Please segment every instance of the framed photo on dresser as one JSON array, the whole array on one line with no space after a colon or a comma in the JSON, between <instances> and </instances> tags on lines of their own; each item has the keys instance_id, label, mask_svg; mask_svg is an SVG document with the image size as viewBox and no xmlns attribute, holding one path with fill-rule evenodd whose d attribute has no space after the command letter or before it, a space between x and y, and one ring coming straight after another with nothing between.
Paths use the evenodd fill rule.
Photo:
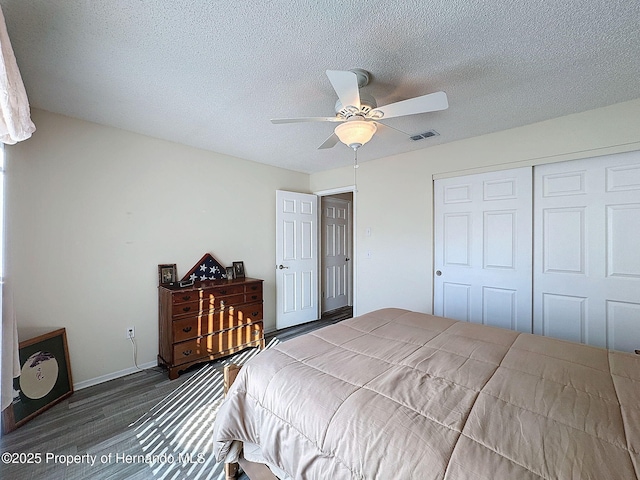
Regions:
<instances>
[{"instance_id":1,"label":"framed photo on dresser","mask_svg":"<svg viewBox=\"0 0 640 480\"><path fill-rule=\"evenodd\" d=\"M159 285L171 283L177 281L177 271L176 264L162 264L158 265L158 269Z\"/></svg>"},{"instance_id":2,"label":"framed photo on dresser","mask_svg":"<svg viewBox=\"0 0 640 480\"><path fill-rule=\"evenodd\" d=\"M244 265L243 261L235 261L237 262L233 262L234 278L244 278L245 276L245 272Z\"/></svg>"}]
</instances>

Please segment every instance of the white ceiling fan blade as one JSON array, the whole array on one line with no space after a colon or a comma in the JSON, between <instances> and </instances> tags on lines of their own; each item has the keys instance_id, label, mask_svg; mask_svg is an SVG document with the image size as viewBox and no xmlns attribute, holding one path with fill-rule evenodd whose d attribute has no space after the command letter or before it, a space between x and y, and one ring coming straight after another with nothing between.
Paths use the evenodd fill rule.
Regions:
<instances>
[{"instance_id":1,"label":"white ceiling fan blade","mask_svg":"<svg viewBox=\"0 0 640 480\"><path fill-rule=\"evenodd\" d=\"M384 131L388 129L392 131L397 132L407 137L411 136L406 132L395 127L393 127L387 124L385 124L379 121L374 122L376 123L379 128L382 127L382 131Z\"/></svg>"},{"instance_id":2,"label":"white ceiling fan blade","mask_svg":"<svg viewBox=\"0 0 640 480\"><path fill-rule=\"evenodd\" d=\"M448 108L448 104L447 97L445 92L436 92L431 94L405 100L374 109L369 113L368 117L375 119L383 119L429 112L443 110Z\"/></svg>"},{"instance_id":3,"label":"white ceiling fan blade","mask_svg":"<svg viewBox=\"0 0 640 480\"><path fill-rule=\"evenodd\" d=\"M391 144L397 144L409 138L409 135L405 132L396 128L382 123L376 120L377 130L373 138L377 138L381 142Z\"/></svg>"},{"instance_id":4,"label":"white ceiling fan blade","mask_svg":"<svg viewBox=\"0 0 640 480\"><path fill-rule=\"evenodd\" d=\"M275 124L293 123L310 122L343 122L344 119L337 117L300 117L296 118L281 118L271 119L271 122Z\"/></svg>"},{"instance_id":5,"label":"white ceiling fan blade","mask_svg":"<svg viewBox=\"0 0 640 480\"><path fill-rule=\"evenodd\" d=\"M350 71L345 71L327 70L326 73L343 106L343 107L352 106L356 107L359 111L360 107L360 98L357 75Z\"/></svg>"},{"instance_id":6,"label":"white ceiling fan blade","mask_svg":"<svg viewBox=\"0 0 640 480\"><path fill-rule=\"evenodd\" d=\"M331 136L326 139L324 143L319 146L318 149L326 149L334 147L338 142L339 140L338 136L334 133Z\"/></svg>"}]
</instances>

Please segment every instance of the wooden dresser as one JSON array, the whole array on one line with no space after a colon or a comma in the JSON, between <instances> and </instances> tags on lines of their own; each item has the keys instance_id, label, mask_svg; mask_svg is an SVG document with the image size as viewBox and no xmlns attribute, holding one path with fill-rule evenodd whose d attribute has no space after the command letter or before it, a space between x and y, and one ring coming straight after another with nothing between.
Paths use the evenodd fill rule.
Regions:
<instances>
[{"instance_id":1,"label":"wooden dresser","mask_svg":"<svg viewBox=\"0 0 640 480\"><path fill-rule=\"evenodd\" d=\"M264 347L263 316L263 281L259 279L244 278L229 280L214 280L199 282L192 286L182 288L177 285L159 285L159 346L158 365L168 368L170 380L178 377L179 372L194 364L226 356L248 347Z\"/></svg>"}]
</instances>

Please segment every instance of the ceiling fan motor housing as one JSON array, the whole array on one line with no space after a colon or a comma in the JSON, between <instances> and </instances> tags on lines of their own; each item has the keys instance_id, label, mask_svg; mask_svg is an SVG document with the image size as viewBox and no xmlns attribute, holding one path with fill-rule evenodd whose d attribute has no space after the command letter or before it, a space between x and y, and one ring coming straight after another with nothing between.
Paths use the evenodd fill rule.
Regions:
<instances>
[{"instance_id":1,"label":"ceiling fan motor housing","mask_svg":"<svg viewBox=\"0 0 640 480\"><path fill-rule=\"evenodd\" d=\"M345 119L355 115L367 116L371 110L377 108L377 103L374 97L366 93L360 92L360 109L358 109L353 106L343 106L342 102L338 99L335 105L335 111L337 115Z\"/></svg>"}]
</instances>

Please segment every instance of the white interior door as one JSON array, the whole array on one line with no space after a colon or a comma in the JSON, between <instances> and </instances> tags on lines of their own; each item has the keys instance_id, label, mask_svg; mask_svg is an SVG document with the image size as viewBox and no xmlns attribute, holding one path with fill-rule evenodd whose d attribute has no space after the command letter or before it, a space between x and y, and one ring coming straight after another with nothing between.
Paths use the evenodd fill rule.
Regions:
<instances>
[{"instance_id":1,"label":"white interior door","mask_svg":"<svg viewBox=\"0 0 640 480\"><path fill-rule=\"evenodd\" d=\"M331 197L324 197L320 200L322 205L321 224L321 240L322 296L322 313L327 312L350 305L351 271L351 234L350 230L351 224L351 204L348 200Z\"/></svg>"},{"instance_id":2,"label":"white interior door","mask_svg":"<svg viewBox=\"0 0 640 480\"><path fill-rule=\"evenodd\" d=\"M535 168L535 192L534 299L534 329L536 333L623 351L632 351L640 346L640 151L540 166Z\"/></svg>"},{"instance_id":3,"label":"white interior door","mask_svg":"<svg viewBox=\"0 0 640 480\"><path fill-rule=\"evenodd\" d=\"M437 180L434 183L435 228L434 235L434 314L460 320L497 326L525 332L532 332L532 266L531 257L532 235L532 175L530 167Z\"/></svg>"},{"instance_id":4,"label":"white interior door","mask_svg":"<svg viewBox=\"0 0 640 480\"><path fill-rule=\"evenodd\" d=\"M318 319L318 263L317 230L318 217L317 206L317 197L313 195L277 190L276 197L276 328L280 329Z\"/></svg>"}]
</instances>

